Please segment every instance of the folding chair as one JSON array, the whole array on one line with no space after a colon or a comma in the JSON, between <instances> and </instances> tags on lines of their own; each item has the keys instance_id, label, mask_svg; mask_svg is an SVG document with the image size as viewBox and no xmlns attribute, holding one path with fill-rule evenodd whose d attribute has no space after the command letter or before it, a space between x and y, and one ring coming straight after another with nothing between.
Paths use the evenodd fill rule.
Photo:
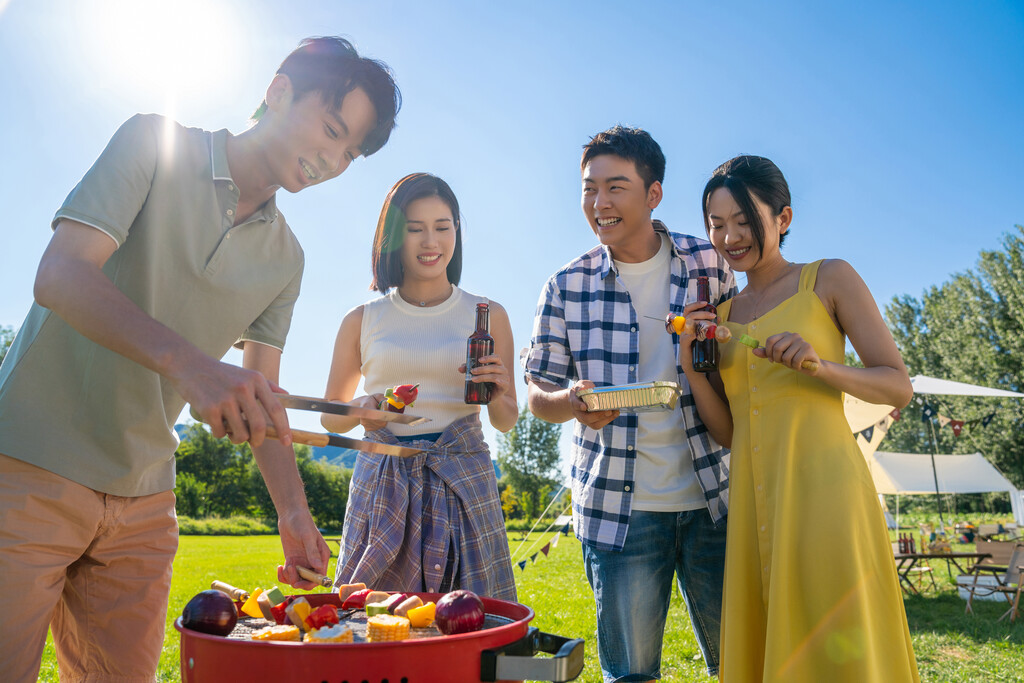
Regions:
<instances>
[{"instance_id":1,"label":"folding chair","mask_svg":"<svg viewBox=\"0 0 1024 683\"><path fill-rule=\"evenodd\" d=\"M1010 605L1009 609L1000 617L999 621L1009 616L1011 624L1017 616L1022 589L1024 585L1021 574L1024 570L1024 544L1016 543L1011 556L1001 576L996 572L998 568L994 565L985 566L980 563L975 565L972 569L974 580L969 588L969 594L965 613L973 613L972 602L975 595L980 597L997 593L1002 594ZM997 578L997 585L978 585L977 581L979 576L986 571L991 572Z\"/></svg>"}]
</instances>

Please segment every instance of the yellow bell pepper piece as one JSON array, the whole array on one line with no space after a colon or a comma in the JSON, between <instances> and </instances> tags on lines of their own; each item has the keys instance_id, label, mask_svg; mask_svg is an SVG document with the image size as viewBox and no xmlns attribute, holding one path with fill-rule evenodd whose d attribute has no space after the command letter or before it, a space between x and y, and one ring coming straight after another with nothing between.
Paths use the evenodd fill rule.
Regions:
<instances>
[{"instance_id":1,"label":"yellow bell pepper piece","mask_svg":"<svg viewBox=\"0 0 1024 683\"><path fill-rule=\"evenodd\" d=\"M250 596L243 604L241 609L246 614L254 618L263 618L263 614L257 602L257 598L262 594L263 589L257 588L251 592Z\"/></svg>"},{"instance_id":2,"label":"yellow bell pepper piece","mask_svg":"<svg viewBox=\"0 0 1024 683\"><path fill-rule=\"evenodd\" d=\"M410 609L405 615L409 620L412 627L421 628L429 627L435 618L436 607L435 603L431 601L421 606Z\"/></svg>"}]
</instances>

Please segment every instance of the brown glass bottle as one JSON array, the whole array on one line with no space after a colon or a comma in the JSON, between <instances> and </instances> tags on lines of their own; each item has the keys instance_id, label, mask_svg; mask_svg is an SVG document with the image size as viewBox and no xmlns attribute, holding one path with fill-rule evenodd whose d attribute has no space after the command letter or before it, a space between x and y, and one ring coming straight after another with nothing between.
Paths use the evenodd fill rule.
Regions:
<instances>
[{"instance_id":1,"label":"brown glass bottle","mask_svg":"<svg viewBox=\"0 0 1024 683\"><path fill-rule=\"evenodd\" d=\"M476 329L467 340L465 403L479 405L490 403L493 384L488 382L480 383L473 382L471 370L479 365L479 358L492 354L494 349L493 339L489 333L489 307L487 303L478 303L476 309Z\"/></svg>"},{"instance_id":2,"label":"brown glass bottle","mask_svg":"<svg viewBox=\"0 0 1024 683\"><path fill-rule=\"evenodd\" d=\"M717 341L713 337L702 340L696 339L692 344L692 360L694 369L700 372L712 372L718 369L719 350ZM716 307L710 303L710 287L708 277L700 275L697 279L697 300L709 302L702 310L717 314Z\"/></svg>"}]
</instances>

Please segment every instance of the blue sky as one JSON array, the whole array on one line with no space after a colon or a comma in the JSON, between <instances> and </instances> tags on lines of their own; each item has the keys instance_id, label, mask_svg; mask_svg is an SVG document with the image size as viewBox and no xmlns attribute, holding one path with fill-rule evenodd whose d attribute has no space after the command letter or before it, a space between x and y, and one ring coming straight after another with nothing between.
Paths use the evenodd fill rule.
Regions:
<instances>
[{"instance_id":1,"label":"blue sky","mask_svg":"<svg viewBox=\"0 0 1024 683\"><path fill-rule=\"evenodd\" d=\"M203 0L0 0L0 193L6 216L0 262L0 325L19 326L29 306L35 267L49 237L49 219L121 122L136 112L168 113L187 125L242 131L280 61L304 36L340 34L392 67L405 97L397 131L381 153L353 165L341 178L297 195L281 194L278 203L307 252L306 273L282 367L282 386L296 394L322 393L337 325L347 310L368 299L370 242L381 203L392 182L412 171L430 171L447 179L459 197L465 217L464 289L498 300L510 313L517 349L527 344L539 289L552 272L596 242L579 209L579 154L590 135L616 123L644 127L660 142L668 159L664 201L654 214L675 230L703 235L699 198L704 182L717 164L741 152L769 156L781 167L792 187L795 220L785 253L794 262L841 256L857 268L882 306L897 295L915 295L974 265L980 250L999 249L1001 236L1024 220L1024 5L1019 2L707 3L679 2L467 2ZM295 426L318 429L315 417L294 415Z\"/></svg>"}]
</instances>

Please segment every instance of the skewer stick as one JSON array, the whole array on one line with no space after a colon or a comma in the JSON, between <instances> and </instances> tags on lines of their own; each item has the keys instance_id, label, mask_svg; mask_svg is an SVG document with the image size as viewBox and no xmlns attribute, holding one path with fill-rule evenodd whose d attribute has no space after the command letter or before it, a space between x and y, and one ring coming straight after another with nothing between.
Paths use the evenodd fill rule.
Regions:
<instances>
[{"instance_id":1,"label":"skewer stick","mask_svg":"<svg viewBox=\"0 0 1024 683\"><path fill-rule=\"evenodd\" d=\"M688 320L682 316L673 316L669 313L664 320L668 332L682 333L684 331L690 334L695 334L699 341L712 337L721 343L728 343L732 338L732 333L727 327L704 320L699 320L695 322ZM762 347L759 341L743 333L737 340L753 349ZM806 370L815 371L820 367L817 361L806 360L801 363L801 368ZM663 320L652 316L643 316L652 319Z\"/></svg>"},{"instance_id":2,"label":"skewer stick","mask_svg":"<svg viewBox=\"0 0 1024 683\"><path fill-rule=\"evenodd\" d=\"M743 333L737 340L741 343L748 346L753 349L759 348L761 346L759 341ZM807 370L814 371L819 368L819 363L815 361L806 360L801 363L801 368Z\"/></svg>"}]
</instances>

